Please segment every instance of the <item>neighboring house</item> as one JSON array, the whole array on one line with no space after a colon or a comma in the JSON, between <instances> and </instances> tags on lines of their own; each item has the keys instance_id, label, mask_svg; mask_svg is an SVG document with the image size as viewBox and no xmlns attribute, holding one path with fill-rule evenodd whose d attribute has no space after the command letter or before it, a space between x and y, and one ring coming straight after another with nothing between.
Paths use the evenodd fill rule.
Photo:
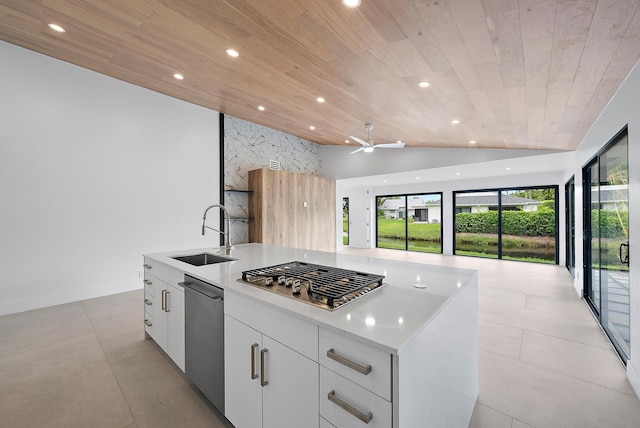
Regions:
<instances>
[{"instance_id":1,"label":"neighboring house","mask_svg":"<svg viewBox=\"0 0 640 428\"><path fill-rule=\"evenodd\" d=\"M417 222L441 223L441 203L439 200L425 201L419 196L412 196L407 199L408 210L405 206L405 197L391 198L386 198L384 202L378 209L383 217L389 219L402 219L406 217L413 219ZM456 213L466 212L470 213L491 211L498 209L498 194L490 192L485 192L481 193L456 194ZM510 195L502 195L502 210L511 210L536 211L543 201L541 201Z\"/></svg>"},{"instance_id":2,"label":"neighboring house","mask_svg":"<svg viewBox=\"0 0 640 428\"><path fill-rule=\"evenodd\" d=\"M441 223L441 201L437 200L432 200L426 201L417 196L408 197L408 211L405 205L405 197L393 198L387 198L384 202L377 210L383 214L384 218L391 219L402 219L406 217L413 219L417 222Z\"/></svg>"},{"instance_id":3,"label":"neighboring house","mask_svg":"<svg viewBox=\"0 0 640 428\"><path fill-rule=\"evenodd\" d=\"M498 209L498 197L497 193L489 192L479 193L457 194L455 202L456 213L467 212L469 213L493 211ZM543 201L541 201L510 195L502 194L502 210L511 210L536 211Z\"/></svg>"},{"instance_id":4,"label":"neighboring house","mask_svg":"<svg viewBox=\"0 0 640 428\"><path fill-rule=\"evenodd\" d=\"M598 201L600 209L606 211L613 211L626 212L628 209L628 184L624 184L620 185L603 185L598 188L592 188L591 193L591 199L594 203Z\"/></svg>"}]
</instances>

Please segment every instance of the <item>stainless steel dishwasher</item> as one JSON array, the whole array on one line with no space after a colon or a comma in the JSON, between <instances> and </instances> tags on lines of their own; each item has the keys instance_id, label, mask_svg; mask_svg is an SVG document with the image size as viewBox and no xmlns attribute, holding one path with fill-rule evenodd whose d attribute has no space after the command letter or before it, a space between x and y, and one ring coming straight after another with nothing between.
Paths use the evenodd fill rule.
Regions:
<instances>
[{"instance_id":1,"label":"stainless steel dishwasher","mask_svg":"<svg viewBox=\"0 0 640 428\"><path fill-rule=\"evenodd\" d=\"M185 373L191 381L223 415L224 412L224 290L220 288L185 274L184 288L185 297Z\"/></svg>"}]
</instances>

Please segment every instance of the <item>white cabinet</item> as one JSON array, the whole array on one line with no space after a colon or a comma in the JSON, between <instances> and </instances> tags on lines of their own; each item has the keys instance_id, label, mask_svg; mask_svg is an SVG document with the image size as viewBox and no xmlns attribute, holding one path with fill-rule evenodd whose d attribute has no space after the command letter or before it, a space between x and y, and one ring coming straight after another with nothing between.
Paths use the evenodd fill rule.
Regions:
<instances>
[{"instance_id":1,"label":"white cabinet","mask_svg":"<svg viewBox=\"0 0 640 428\"><path fill-rule=\"evenodd\" d=\"M319 336L320 389L320 416L335 426L341 428L362 427L383 428L392 426L392 359L391 354L360 341L350 335L343 334L320 327Z\"/></svg>"},{"instance_id":2,"label":"white cabinet","mask_svg":"<svg viewBox=\"0 0 640 428\"><path fill-rule=\"evenodd\" d=\"M317 356L318 327L306 321L252 300L228 292L225 296L225 416L238 428L280 428L284 427L319 428L319 382Z\"/></svg>"},{"instance_id":3,"label":"white cabinet","mask_svg":"<svg viewBox=\"0 0 640 428\"><path fill-rule=\"evenodd\" d=\"M182 272L157 263L145 260L145 276L144 280L145 294L145 332L163 349L183 372L185 368L185 323L184 288L177 283L182 282L183 276Z\"/></svg>"}]
</instances>

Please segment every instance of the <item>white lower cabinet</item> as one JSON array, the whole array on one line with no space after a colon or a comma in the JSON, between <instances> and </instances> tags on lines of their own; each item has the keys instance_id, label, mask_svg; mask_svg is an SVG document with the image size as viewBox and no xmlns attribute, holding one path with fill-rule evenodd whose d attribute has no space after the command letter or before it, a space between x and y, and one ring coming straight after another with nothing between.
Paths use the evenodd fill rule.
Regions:
<instances>
[{"instance_id":1,"label":"white lower cabinet","mask_svg":"<svg viewBox=\"0 0 640 428\"><path fill-rule=\"evenodd\" d=\"M318 363L230 316L225 314L225 416L238 428L281 428L285 427L308 428L319 428L318 385Z\"/></svg>"},{"instance_id":2,"label":"white lower cabinet","mask_svg":"<svg viewBox=\"0 0 640 428\"><path fill-rule=\"evenodd\" d=\"M360 341L351 336L323 328L319 328L320 395L320 415L334 426L340 428L356 428L361 427L388 428L393 426L392 387L392 371L391 354Z\"/></svg>"},{"instance_id":3,"label":"white lower cabinet","mask_svg":"<svg viewBox=\"0 0 640 428\"><path fill-rule=\"evenodd\" d=\"M381 428L390 428L392 424L392 403L384 399L353 382L320 365L320 415L335 426L341 428L356 428L360 427Z\"/></svg>"},{"instance_id":4,"label":"white lower cabinet","mask_svg":"<svg viewBox=\"0 0 640 428\"><path fill-rule=\"evenodd\" d=\"M321 417L320 420L320 428L336 428L335 426L330 423L325 419Z\"/></svg>"},{"instance_id":5,"label":"white lower cabinet","mask_svg":"<svg viewBox=\"0 0 640 428\"><path fill-rule=\"evenodd\" d=\"M145 264L146 271L144 280L145 296L145 331L169 356L184 373L185 367L185 322L184 289L178 284L183 276L182 272L165 268L157 269L157 275L162 276L165 280L153 275L149 264ZM172 282L168 284L165 279Z\"/></svg>"}]
</instances>

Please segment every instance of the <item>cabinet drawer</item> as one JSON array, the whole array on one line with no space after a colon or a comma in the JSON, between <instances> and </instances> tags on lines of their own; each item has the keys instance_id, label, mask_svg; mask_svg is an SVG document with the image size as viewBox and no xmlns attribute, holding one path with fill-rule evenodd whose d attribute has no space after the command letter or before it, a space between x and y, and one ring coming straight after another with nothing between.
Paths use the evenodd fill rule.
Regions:
<instances>
[{"instance_id":1,"label":"cabinet drawer","mask_svg":"<svg viewBox=\"0 0 640 428\"><path fill-rule=\"evenodd\" d=\"M330 423L325 419L321 417L320 418L320 428L337 428L332 424Z\"/></svg>"},{"instance_id":2,"label":"cabinet drawer","mask_svg":"<svg viewBox=\"0 0 640 428\"><path fill-rule=\"evenodd\" d=\"M320 328L319 333L319 363L385 399L391 401L391 380L392 376L391 363L391 354L364 343L350 336ZM365 374L358 371L370 366L370 372Z\"/></svg>"},{"instance_id":3,"label":"cabinet drawer","mask_svg":"<svg viewBox=\"0 0 640 428\"><path fill-rule=\"evenodd\" d=\"M320 415L330 423L341 428L388 428L392 426L392 406L390 402L352 382L326 368L321 366L320 371ZM355 416L358 411L363 417L371 412L371 418L368 423ZM350 410L344 409L348 406L353 408Z\"/></svg>"},{"instance_id":4,"label":"cabinet drawer","mask_svg":"<svg viewBox=\"0 0 640 428\"><path fill-rule=\"evenodd\" d=\"M154 334L155 332L154 319L153 315L148 312L145 312L145 316L144 323L145 330L151 337L155 337Z\"/></svg>"},{"instance_id":5,"label":"cabinet drawer","mask_svg":"<svg viewBox=\"0 0 640 428\"><path fill-rule=\"evenodd\" d=\"M143 270L145 274L153 275L154 269L154 261L151 259L145 257L144 260L143 266Z\"/></svg>"},{"instance_id":6,"label":"cabinet drawer","mask_svg":"<svg viewBox=\"0 0 640 428\"><path fill-rule=\"evenodd\" d=\"M151 273L154 277L172 285L176 285L179 283L184 281L184 273L177 269L173 268L161 263L155 262L153 266Z\"/></svg>"},{"instance_id":7,"label":"cabinet drawer","mask_svg":"<svg viewBox=\"0 0 640 428\"><path fill-rule=\"evenodd\" d=\"M179 283L184 281L184 273L178 269L166 265L149 258L144 258L143 268L145 280L153 280L153 277L161 280L169 284L177 285Z\"/></svg>"},{"instance_id":8,"label":"cabinet drawer","mask_svg":"<svg viewBox=\"0 0 640 428\"><path fill-rule=\"evenodd\" d=\"M148 293L145 293L144 300L145 313L151 315L153 314L154 308L153 309L154 301L154 296Z\"/></svg>"},{"instance_id":9,"label":"cabinet drawer","mask_svg":"<svg viewBox=\"0 0 640 428\"><path fill-rule=\"evenodd\" d=\"M154 290L153 283L154 279L152 275L150 273L146 272L145 273L143 282L144 286L145 295L149 295L153 297L154 295Z\"/></svg>"}]
</instances>

